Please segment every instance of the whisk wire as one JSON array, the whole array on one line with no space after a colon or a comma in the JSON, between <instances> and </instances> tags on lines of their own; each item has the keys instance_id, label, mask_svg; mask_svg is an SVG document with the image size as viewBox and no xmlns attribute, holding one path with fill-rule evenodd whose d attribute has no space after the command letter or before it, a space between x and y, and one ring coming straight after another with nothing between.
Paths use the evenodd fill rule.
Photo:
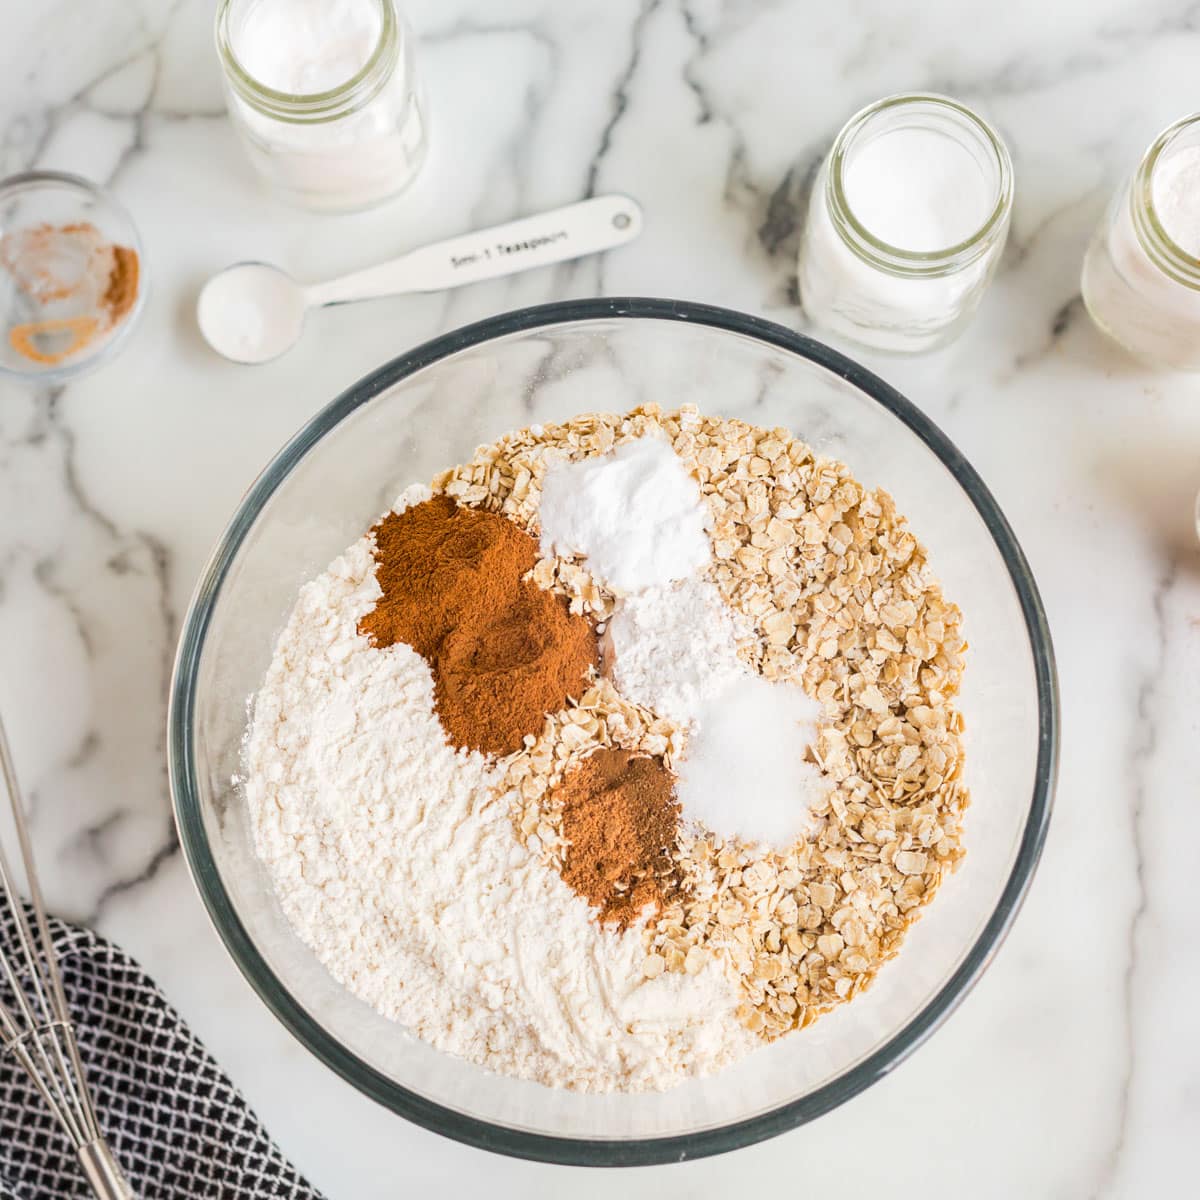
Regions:
<instances>
[{"instance_id":1,"label":"whisk wire","mask_svg":"<svg viewBox=\"0 0 1200 1200\"><path fill-rule=\"evenodd\" d=\"M132 1195L101 1135L94 1103L88 1089L35 866L24 807L2 718L0 718L0 772L8 795L33 916L32 925L16 887L15 876L2 842L0 846L0 893L11 914L23 967L0 946L0 970L14 999L11 1006L0 1002L0 1050L13 1054L76 1149L87 1176L98 1196L127 1197Z\"/></svg>"},{"instance_id":2,"label":"whisk wire","mask_svg":"<svg viewBox=\"0 0 1200 1200\"><path fill-rule=\"evenodd\" d=\"M75 1106L71 1112L81 1114L85 1141L101 1136L91 1094L84 1083L85 1075L67 1005L58 961L47 922L45 904L34 862L32 847L20 789L2 717L0 717L0 764L13 811L13 819L42 950L39 960L33 935L23 907L17 902L7 861L0 845L0 871L5 881L5 891L18 920L19 934L36 993L46 1018L45 1025L60 1027L73 1070L68 1069L59 1039L52 1039L55 1055ZM37 969L39 962L44 963L48 982Z\"/></svg>"},{"instance_id":3,"label":"whisk wire","mask_svg":"<svg viewBox=\"0 0 1200 1200\"><path fill-rule=\"evenodd\" d=\"M74 1091L69 1079L64 1085L63 1078L70 1075L57 1039L51 1038L53 1060L41 1032L56 1022L45 992L30 928L22 905L13 885L13 877L4 849L0 845L0 883L5 901L12 913L28 979L43 1014L43 1019L39 1020L30 1003L15 966L4 952L0 950L0 968L14 999L13 1008L3 1004L6 1048L15 1051L19 1062L28 1072L35 1055L43 1076L34 1080L40 1089L47 1088L52 1095L51 1109L74 1140L83 1137L83 1129L67 1091ZM0 759L7 765L7 748L0 733Z\"/></svg>"},{"instance_id":4,"label":"whisk wire","mask_svg":"<svg viewBox=\"0 0 1200 1200\"><path fill-rule=\"evenodd\" d=\"M75 1136L75 1128L68 1108L64 1107L59 1096L50 1089L28 1051L21 1038L13 1038L8 1041L5 1048L12 1052L17 1061L27 1073L38 1092L55 1118L73 1140Z\"/></svg>"}]
</instances>

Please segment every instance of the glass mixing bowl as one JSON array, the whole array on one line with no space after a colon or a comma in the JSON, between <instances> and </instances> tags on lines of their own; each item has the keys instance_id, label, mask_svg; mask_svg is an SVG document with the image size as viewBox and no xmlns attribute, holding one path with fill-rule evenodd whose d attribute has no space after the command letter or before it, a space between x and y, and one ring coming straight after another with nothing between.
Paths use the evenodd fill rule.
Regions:
<instances>
[{"instance_id":1,"label":"glass mixing bowl","mask_svg":"<svg viewBox=\"0 0 1200 1200\"><path fill-rule=\"evenodd\" d=\"M269 1007L310 1050L363 1092L411 1120L475 1146L531 1158L579 1164L646 1164L722 1152L793 1128L847 1100L894 1067L944 1020L994 956L1030 882L1045 837L1056 766L1058 717L1051 643L1035 584L1009 525L974 469L926 417L881 380L829 348L775 325L726 310L662 300L610 299L548 305L491 318L401 355L345 392L301 429L251 487L202 576L184 626L172 687L169 727L170 779L183 849L203 901L233 958ZM234 782L248 709L300 584L316 575L384 511L405 484L427 479L509 429L598 409L618 411L652 401L794 430L819 452L844 460L863 483L891 491L963 614L970 649L961 702L967 724L966 778L974 797L966 822L966 858L869 991L804 1030L760 1050L723 1072L661 1094L587 1096L496 1075L421 1043L343 990L291 931L252 847L244 803Z\"/></svg>"}]
</instances>

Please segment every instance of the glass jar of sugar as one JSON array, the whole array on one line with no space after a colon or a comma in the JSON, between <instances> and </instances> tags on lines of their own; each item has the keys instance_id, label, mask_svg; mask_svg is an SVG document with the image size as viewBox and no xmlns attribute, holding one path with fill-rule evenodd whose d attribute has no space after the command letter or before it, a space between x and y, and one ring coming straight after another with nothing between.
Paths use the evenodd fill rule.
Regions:
<instances>
[{"instance_id":1,"label":"glass jar of sugar","mask_svg":"<svg viewBox=\"0 0 1200 1200\"><path fill-rule=\"evenodd\" d=\"M1082 274L1082 295L1089 314L1099 327L1136 356L1151 363L1181 369L1200 370L1200 113L1184 118L1164 131L1148 150L1134 174L1118 190L1086 253Z\"/></svg>"},{"instance_id":2,"label":"glass jar of sugar","mask_svg":"<svg viewBox=\"0 0 1200 1200\"><path fill-rule=\"evenodd\" d=\"M286 199L315 209L336 210L364 208L400 192L416 175L427 149L424 104L414 71L413 39L393 0L219 0L216 21L216 37L231 118L255 168Z\"/></svg>"},{"instance_id":3,"label":"glass jar of sugar","mask_svg":"<svg viewBox=\"0 0 1200 1200\"><path fill-rule=\"evenodd\" d=\"M812 191L799 258L799 293L804 310L813 323L866 345L899 352L924 351L950 341L973 315L992 276L1007 237L1013 199L1013 171L1008 151L997 133L970 109L947 97L929 94L903 94L886 98L860 111L841 130L819 171Z\"/></svg>"}]
</instances>

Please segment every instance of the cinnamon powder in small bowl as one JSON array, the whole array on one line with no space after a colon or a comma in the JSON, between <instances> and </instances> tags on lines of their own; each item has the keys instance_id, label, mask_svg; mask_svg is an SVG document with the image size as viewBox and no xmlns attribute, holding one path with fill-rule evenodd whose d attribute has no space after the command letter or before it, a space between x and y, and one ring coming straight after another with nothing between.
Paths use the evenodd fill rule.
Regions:
<instances>
[{"instance_id":1,"label":"cinnamon powder in small bowl","mask_svg":"<svg viewBox=\"0 0 1200 1200\"><path fill-rule=\"evenodd\" d=\"M8 345L23 359L46 368L74 359L117 328L134 307L140 288L140 259L135 249L109 242L95 225L87 221L58 224L43 223L7 232L0 239L0 267L8 276L27 318L8 326Z\"/></svg>"}]
</instances>

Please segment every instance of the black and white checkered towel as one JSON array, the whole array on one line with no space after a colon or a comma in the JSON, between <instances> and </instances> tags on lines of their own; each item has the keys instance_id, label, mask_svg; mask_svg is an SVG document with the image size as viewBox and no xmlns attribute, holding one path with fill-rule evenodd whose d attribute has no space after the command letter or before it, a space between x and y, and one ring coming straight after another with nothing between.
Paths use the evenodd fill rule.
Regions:
<instances>
[{"instance_id":1,"label":"black and white checkered towel","mask_svg":"<svg viewBox=\"0 0 1200 1200\"><path fill-rule=\"evenodd\" d=\"M256 1200L269 1197L308 1200L321 1199L277 1149L241 1095L139 966L118 948L92 932L54 920L50 923L61 961L64 989L75 1021L82 1055L102 1127L139 1200ZM12 1054L0 1054L0 1200L80 1200L91 1195L72 1149ZM0 922L0 941L14 949L12 920Z\"/></svg>"}]
</instances>

